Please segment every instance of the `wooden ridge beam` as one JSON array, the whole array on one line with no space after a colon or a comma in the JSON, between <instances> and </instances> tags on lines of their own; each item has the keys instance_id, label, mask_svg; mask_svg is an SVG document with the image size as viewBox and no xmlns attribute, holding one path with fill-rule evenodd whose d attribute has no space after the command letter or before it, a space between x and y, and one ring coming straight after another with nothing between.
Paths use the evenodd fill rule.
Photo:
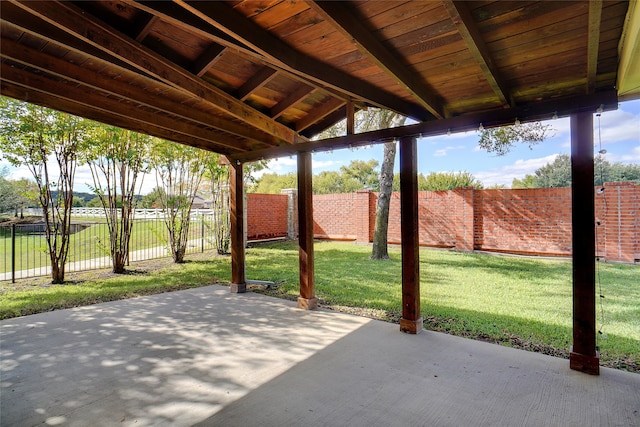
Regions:
<instances>
[{"instance_id":1,"label":"wooden ridge beam","mask_svg":"<svg viewBox=\"0 0 640 427\"><path fill-rule=\"evenodd\" d=\"M243 121L256 128L292 144L299 141L300 137L291 129L277 122L221 90L207 83L132 39L85 13L70 3L56 1L19 3L14 0L10 0L19 6L49 23L133 66L176 88L201 98L217 109Z\"/></svg>"},{"instance_id":2,"label":"wooden ridge beam","mask_svg":"<svg viewBox=\"0 0 640 427\"><path fill-rule=\"evenodd\" d=\"M587 58L587 84L586 93L593 93L596 87L597 79L597 72L599 48L600 32L602 9L602 0L589 0L589 18L588 35Z\"/></svg>"},{"instance_id":3,"label":"wooden ridge beam","mask_svg":"<svg viewBox=\"0 0 640 427\"><path fill-rule=\"evenodd\" d=\"M169 116L163 116L158 121L158 115L134 105L129 106L117 100L92 93L84 87L48 78L42 75L33 73L25 74L23 70L14 67L3 61L0 65L0 72L1 80L16 85L72 102L94 112L101 112L114 113L126 117L130 120L137 121L180 134L193 139L201 140L203 144L214 145L221 147L225 154L240 151L247 148L242 146L240 141L203 127L196 126L190 123L177 120Z\"/></svg>"},{"instance_id":4,"label":"wooden ridge beam","mask_svg":"<svg viewBox=\"0 0 640 427\"><path fill-rule=\"evenodd\" d=\"M222 2L189 2L181 0L176 0L176 2L203 20L266 58L271 62L295 74L314 81L322 86L326 86L345 94L344 99L351 97L364 100L382 108L388 109L418 120L424 120L434 118L423 106L399 99L398 97L367 82L354 77L318 60L298 52L282 41L269 33Z\"/></svg>"},{"instance_id":5,"label":"wooden ridge beam","mask_svg":"<svg viewBox=\"0 0 640 427\"><path fill-rule=\"evenodd\" d=\"M565 117L575 113L587 111L595 112L600 106L606 111L618 109L618 97L615 89L597 93L544 101L534 105L509 109L502 109L454 117L447 119L435 120L398 127L378 130L316 141L311 141L290 146L284 146L238 154L230 156L235 160L248 161L275 158L294 154L305 151L319 152L345 148L351 148L388 142L405 136L424 137L442 135L448 132L476 131L481 123L487 128L509 125L513 124L516 118L522 122L545 120L551 119L554 114L560 117Z\"/></svg>"},{"instance_id":6,"label":"wooden ridge beam","mask_svg":"<svg viewBox=\"0 0 640 427\"><path fill-rule=\"evenodd\" d=\"M415 78L417 73L413 72L405 65L400 62L363 24L356 10L348 7L345 3L336 1L314 1L309 4L324 20L331 23L333 27L349 40L374 63L401 85L425 108L437 118L444 118L443 102L426 83Z\"/></svg>"},{"instance_id":7,"label":"wooden ridge beam","mask_svg":"<svg viewBox=\"0 0 640 427\"><path fill-rule=\"evenodd\" d=\"M37 69L43 72L99 90L128 100L199 124L207 127L211 127L246 139L251 144L244 147L244 150L258 146L278 145L280 141L274 137L248 127L236 122L195 109L186 108L183 104L177 104L166 97L146 92L141 88L130 84L120 79L109 79L102 75L92 72L81 66L43 53L2 37L0 57ZM226 140L223 136L219 142L224 145ZM144 80L145 78L136 74L136 78ZM131 71L122 69L123 74ZM169 87L168 90L176 90Z\"/></svg>"},{"instance_id":8,"label":"wooden ridge beam","mask_svg":"<svg viewBox=\"0 0 640 427\"><path fill-rule=\"evenodd\" d=\"M490 52L479 31L471 13L464 1L443 0L443 3L457 28L459 33L465 42L470 52L480 67L487 81L502 104L506 106L514 106L514 102L511 98L509 87L494 63Z\"/></svg>"}]
</instances>

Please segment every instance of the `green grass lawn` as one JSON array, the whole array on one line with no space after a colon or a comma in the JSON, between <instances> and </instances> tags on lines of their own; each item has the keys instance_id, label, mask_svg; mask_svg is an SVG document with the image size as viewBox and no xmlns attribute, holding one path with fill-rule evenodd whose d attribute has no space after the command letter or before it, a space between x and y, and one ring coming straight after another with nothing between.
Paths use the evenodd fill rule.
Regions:
<instances>
[{"instance_id":1,"label":"green grass lawn","mask_svg":"<svg viewBox=\"0 0 640 427\"><path fill-rule=\"evenodd\" d=\"M81 261L109 256L109 232L106 223L98 223L95 218L74 218L74 221L83 221L95 223L89 227L70 236L68 262ZM22 233L18 233L16 237L16 250L15 267L17 271L50 266L46 239L42 235ZM130 251L167 246L168 234L165 224L161 219L155 220L140 219L134 221L130 242ZM11 272L11 241L9 229L0 233L0 273ZM192 221L189 232L189 239L198 239L203 235L202 223L198 221ZM211 228L207 227L204 231L205 237L211 237L212 233ZM207 239L206 244L209 248L213 246L213 240Z\"/></svg>"},{"instance_id":2,"label":"green grass lawn","mask_svg":"<svg viewBox=\"0 0 640 427\"><path fill-rule=\"evenodd\" d=\"M421 306L426 328L566 357L571 343L572 304L571 291L571 262L565 261L421 249ZM318 241L315 246L316 293L322 306L396 322L401 315L401 265L399 248L390 248L391 261L369 261L370 246ZM211 256L146 275L129 275L101 281L14 291L4 289L0 304L0 318L35 312L41 300L44 310L122 298L129 296L228 281L230 277L230 258ZM640 267L629 265L598 263L599 291L605 296L598 304L598 341L602 362L606 365L640 372ZM261 292L294 300L298 294L298 260L296 243L262 244L247 250L247 278L273 281L280 285L275 289Z\"/></svg>"}]
</instances>

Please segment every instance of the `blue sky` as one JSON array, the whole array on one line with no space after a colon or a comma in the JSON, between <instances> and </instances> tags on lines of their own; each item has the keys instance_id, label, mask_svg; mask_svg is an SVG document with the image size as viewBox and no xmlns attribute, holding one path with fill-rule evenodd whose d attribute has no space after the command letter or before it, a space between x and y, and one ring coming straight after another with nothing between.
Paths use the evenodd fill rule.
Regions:
<instances>
[{"instance_id":1,"label":"blue sky","mask_svg":"<svg viewBox=\"0 0 640 427\"><path fill-rule=\"evenodd\" d=\"M510 186L514 178L520 178L553 161L558 154L570 154L570 130L569 117L543 122L552 125L551 137L531 149L526 144L515 146L508 155L500 156L490 154L478 148L479 132L454 133L435 137L418 139L418 167L420 173L469 171L486 186L501 184ZM605 157L611 162L619 162L640 164L640 100L620 103L618 110L602 113L598 124L598 117L594 116L594 151L599 151L599 140L606 151ZM347 149L328 153L318 153L313 155L313 170L314 174L327 170L336 170L356 159L367 160L371 159L382 160L382 145L352 150ZM287 157L269 162L269 171L281 174L296 171L296 160ZM399 165L396 157L396 171Z\"/></svg>"},{"instance_id":2,"label":"blue sky","mask_svg":"<svg viewBox=\"0 0 640 427\"><path fill-rule=\"evenodd\" d=\"M558 155L570 153L570 134L568 117L544 122L553 125L552 137L530 150L527 145L515 146L506 156L497 156L478 149L479 132L454 133L437 137L418 139L418 165L419 173L469 171L486 186L500 184L510 186L514 178L521 178L550 162ZM640 164L640 100L620 103L618 110L602 113L600 119L594 116L594 151L599 151L600 140L603 149L607 150L606 158L611 162L619 162ZM317 174L323 171L336 170L356 159L367 160L374 159L382 161L382 144L371 147L352 150L347 149L326 153L313 154L313 173ZM285 157L275 160L270 160L267 172L283 174L296 171L296 158ZM79 167L76 174L76 191L87 192L92 181L90 172L87 167ZM8 166L10 179L31 178L28 169L11 167L7 161L2 159L0 154L0 169ZM144 179L142 194L146 194L156 186L155 178L152 174Z\"/></svg>"}]
</instances>

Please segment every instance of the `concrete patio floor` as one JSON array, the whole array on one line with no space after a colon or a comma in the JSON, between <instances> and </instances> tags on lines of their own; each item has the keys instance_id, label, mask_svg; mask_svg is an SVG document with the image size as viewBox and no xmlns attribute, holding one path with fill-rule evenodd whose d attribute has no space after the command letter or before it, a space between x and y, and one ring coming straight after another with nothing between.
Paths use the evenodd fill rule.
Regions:
<instances>
[{"instance_id":1,"label":"concrete patio floor","mask_svg":"<svg viewBox=\"0 0 640 427\"><path fill-rule=\"evenodd\" d=\"M566 360L427 331L417 336L401 334L397 325L324 310L309 312L295 309L295 303L255 294L231 294L226 287L212 286L0 321L0 349L1 365L0 425L5 426L60 425L77 426L176 426L199 425L224 426L519 426L640 426L640 375L604 368L599 378L571 371Z\"/></svg>"}]
</instances>

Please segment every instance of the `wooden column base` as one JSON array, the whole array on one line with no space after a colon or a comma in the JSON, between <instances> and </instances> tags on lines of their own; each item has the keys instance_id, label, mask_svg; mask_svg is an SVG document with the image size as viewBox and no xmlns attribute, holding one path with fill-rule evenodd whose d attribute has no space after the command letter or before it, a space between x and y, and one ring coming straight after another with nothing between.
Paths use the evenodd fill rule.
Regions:
<instances>
[{"instance_id":1,"label":"wooden column base","mask_svg":"<svg viewBox=\"0 0 640 427\"><path fill-rule=\"evenodd\" d=\"M400 331L405 333L412 334L418 334L422 332L423 328L423 318L421 317L416 320L410 320L402 318L400 320Z\"/></svg>"},{"instance_id":2,"label":"wooden column base","mask_svg":"<svg viewBox=\"0 0 640 427\"><path fill-rule=\"evenodd\" d=\"M298 308L306 310L312 310L316 309L318 305L318 301L317 298L313 298L309 299L308 298L298 297Z\"/></svg>"},{"instance_id":3,"label":"wooden column base","mask_svg":"<svg viewBox=\"0 0 640 427\"><path fill-rule=\"evenodd\" d=\"M578 353L573 352L573 347L570 353L569 361L570 359L570 369L578 371L592 375L599 375L599 352L596 352L596 356L590 356Z\"/></svg>"},{"instance_id":4,"label":"wooden column base","mask_svg":"<svg viewBox=\"0 0 640 427\"><path fill-rule=\"evenodd\" d=\"M230 292L233 293L245 293L246 291L246 283L239 284L233 283L231 283L230 288Z\"/></svg>"}]
</instances>

